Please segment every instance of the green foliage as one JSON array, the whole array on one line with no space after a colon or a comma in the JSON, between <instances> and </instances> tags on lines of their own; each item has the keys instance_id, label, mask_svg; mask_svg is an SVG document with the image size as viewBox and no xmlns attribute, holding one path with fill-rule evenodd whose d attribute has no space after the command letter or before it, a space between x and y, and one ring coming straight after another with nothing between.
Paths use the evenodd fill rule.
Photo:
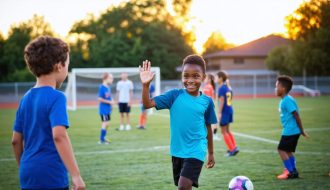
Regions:
<instances>
[{"instance_id":1,"label":"green foliage","mask_svg":"<svg viewBox=\"0 0 330 190\"><path fill-rule=\"evenodd\" d=\"M203 54L207 54L228 49L234 47L234 45L227 42L221 33L222 32L215 31L217 32L212 32L208 39L207 40L203 45L203 50L204 48Z\"/></svg>"},{"instance_id":2,"label":"green foliage","mask_svg":"<svg viewBox=\"0 0 330 190\"><path fill-rule=\"evenodd\" d=\"M145 59L151 60L154 66L160 66L163 78L176 78L178 74L174 69L181 64L183 58L187 55L193 53L192 47L187 43L186 36L182 29L175 24L174 17L171 17L166 10L165 1L156 0L150 1L132 0L127 2L123 3L116 7L111 7L97 19L92 16L76 23L72 28L69 34L84 34L88 36L80 45L74 47L71 52L71 67L136 67ZM84 44L87 47L83 48Z\"/></svg>"},{"instance_id":3,"label":"green foliage","mask_svg":"<svg viewBox=\"0 0 330 190\"><path fill-rule=\"evenodd\" d=\"M330 75L330 1L326 0L312 0L312 1L304 3L291 15L287 17L287 24L288 32L291 38L296 40L287 47L282 47L274 49L269 55L265 62L270 69L278 70L282 73L294 75L302 75L305 70L308 75L314 75L321 76Z\"/></svg>"},{"instance_id":4,"label":"green foliage","mask_svg":"<svg viewBox=\"0 0 330 190\"><path fill-rule=\"evenodd\" d=\"M24 49L27 44L33 39L41 35L55 35L50 26L44 19L42 16L35 15L30 19L16 25L12 25L9 31L7 40L3 40L3 38L0 38L0 44L1 48L0 53L0 81L12 82L13 81L33 81L34 77L29 72L25 64L24 57Z\"/></svg>"}]
</instances>

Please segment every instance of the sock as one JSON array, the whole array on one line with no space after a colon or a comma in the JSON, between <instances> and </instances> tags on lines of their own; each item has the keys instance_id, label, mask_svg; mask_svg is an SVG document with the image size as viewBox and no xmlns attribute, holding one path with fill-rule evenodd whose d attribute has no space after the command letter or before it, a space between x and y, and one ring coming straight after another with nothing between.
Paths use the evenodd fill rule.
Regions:
<instances>
[{"instance_id":1,"label":"sock","mask_svg":"<svg viewBox=\"0 0 330 190\"><path fill-rule=\"evenodd\" d=\"M216 134L217 133L217 129L216 127L213 131L213 134Z\"/></svg>"},{"instance_id":2,"label":"sock","mask_svg":"<svg viewBox=\"0 0 330 190\"><path fill-rule=\"evenodd\" d=\"M100 135L100 141L103 142L105 141L105 137L107 132L105 128L104 130L102 127Z\"/></svg>"},{"instance_id":3,"label":"sock","mask_svg":"<svg viewBox=\"0 0 330 190\"><path fill-rule=\"evenodd\" d=\"M145 114L143 117L143 126L145 126L146 125L147 117Z\"/></svg>"},{"instance_id":4,"label":"sock","mask_svg":"<svg viewBox=\"0 0 330 190\"><path fill-rule=\"evenodd\" d=\"M293 167L291 163L290 159L286 159L288 160L284 160L283 162L286 169L291 173L293 171Z\"/></svg>"},{"instance_id":5,"label":"sock","mask_svg":"<svg viewBox=\"0 0 330 190\"><path fill-rule=\"evenodd\" d=\"M143 119L143 114L140 115L140 120L139 125L142 126L143 126L143 121L144 117Z\"/></svg>"},{"instance_id":6,"label":"sock","mask_svg":"<svg viewBox=\"0 0 330 190\"><path fill-rule=\"evenodd\" d=\"M230 138L229 134L224 134L226 135L223 135L224 140L227 146L230 151L233 151L235 147L234 147Z\"/></svg>"},{"instance_id":7,"label":"sock","mask_svg":"<svg viewBox=\"0 0 330 190\"><path fill-rule=\"evenodd\" d=\"M228 132L230 133L228 133L231 141L234 147L235 149L236 147L236 142L234 137L232 133Z\"/></svg>"},{"instance_id":8,"label":"sock","mask_svg":"<svg viewBox=\"0 0 330 190\"><path fill-rule=\"evenodd\" d=\"M293 168L293 170L296 170L296 161L294 156L290 156L289 159Z\"/></svg>"}]
</instances>

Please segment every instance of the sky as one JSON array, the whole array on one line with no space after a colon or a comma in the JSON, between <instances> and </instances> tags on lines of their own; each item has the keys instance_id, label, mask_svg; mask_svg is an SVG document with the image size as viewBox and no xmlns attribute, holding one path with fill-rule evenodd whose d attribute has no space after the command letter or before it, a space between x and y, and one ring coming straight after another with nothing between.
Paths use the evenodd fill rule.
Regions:
<instances>
[{"instance_id":1,"label":"sky","mask_svg":"<svg viewBox=\"0 0 330 190\"><path fill-rule=\"evenodd\" d=\"M190 14L193 18L189 26L195 30L196 38L195 47L200 53L203 44L213 31L220 31L226 40L230 43L240 45L259 38L273 33L280 34L285 34L286 30L284 25L286 16L294 12L304 0L193 0ZM55 32L65 37L73 24L77 21L86 18L88 13L92 13L98 15L109 6L119 4L122 0L0 0L0 32L6 36L9 28L14 23L18 23L32 18L33 14L43 15L46 21L50 23Z\"/></svg>"}]
</instances>

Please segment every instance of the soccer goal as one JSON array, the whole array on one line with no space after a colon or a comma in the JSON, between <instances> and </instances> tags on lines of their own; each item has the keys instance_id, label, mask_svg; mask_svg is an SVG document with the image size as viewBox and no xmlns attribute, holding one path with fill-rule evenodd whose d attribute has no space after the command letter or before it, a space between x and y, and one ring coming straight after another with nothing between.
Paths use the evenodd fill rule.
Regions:
<instances>
[{"instance_id":1,"label":"soccer goal","mask_svg":"<svg viewBox=\"0 0 330 190\"><path fill-rule=\"evenodd\" d=\"M65 94L67 98L67 108L70 110L76 110L80 106L93 106L97 105L98 88L102 81L102 77L104 73L110 73L113 75L114 79L113 83L110 88L111 88L112 96L115 97L116 91L116 84L120 79L121 73L127 73L128 79L132 81L134 85L134 89L133 102L138 103L141 99L142 85L140 81L139 71L138 67L128 67L124 68L73 68L70 73L68 79L67 85L65 90ZM155 96L160 94L160 67L151 67L151 71L155 73L155 77L152 83L154 84L155 88Z\"/></svg>"}]
</instances>

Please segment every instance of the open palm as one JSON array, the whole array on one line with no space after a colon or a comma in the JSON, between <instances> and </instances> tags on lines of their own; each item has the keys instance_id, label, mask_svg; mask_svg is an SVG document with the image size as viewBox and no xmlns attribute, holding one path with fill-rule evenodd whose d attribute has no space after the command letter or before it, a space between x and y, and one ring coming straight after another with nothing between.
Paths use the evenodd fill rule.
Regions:
<instances>
[{"instance_id":1,"label":"open palm","mask_svg":"<svg viewBox=\"0 0 330 190\"><path fill-rule=\"evenodd\" d=\"M142 84L151 84L149 83L153 80L154 76L154 73L150 71L151 67L151 62L147 60L143 61L143 63L142 68L140 65L139 67L140 73L140 77Z\"/></svg>"}]
</instances>

